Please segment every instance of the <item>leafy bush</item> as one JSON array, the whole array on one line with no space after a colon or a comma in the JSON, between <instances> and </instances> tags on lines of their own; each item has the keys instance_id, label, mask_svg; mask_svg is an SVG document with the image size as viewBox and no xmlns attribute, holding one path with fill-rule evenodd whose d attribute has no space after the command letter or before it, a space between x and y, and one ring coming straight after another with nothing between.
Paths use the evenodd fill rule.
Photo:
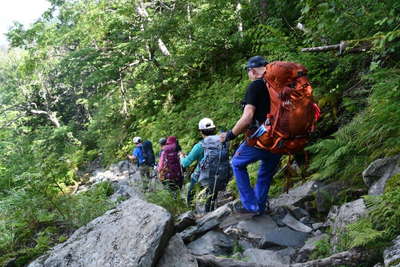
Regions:
<instances>
[{"instance_id":1,"label":"leafy bush","mask_svg":"<svg viewBox=\"0 0 400 267\"><path fill-rule=\"evenodd\" d=\"M164 189L155 192L151 192L146 194L146 198L149 202L163 207L174 216L176 216L189 210L189 209L186 204L184 199L180 196L180 192L178 191L175 192L170 190Z\"/></svg>"},{"instance_id":2,"label":"leafy bush","mask_svg":"<svg viewBox=\"0 0 400 267\"><path fill-rule=\"evenodd\" d=\"M332 249L329 240L329 238L325 238L316 242L316 249L311 253L310 258L311 259L317 259L327 257L331 255Z\"/></svg>"},{"instance_id":3,"label":"leafy bush","mask_svg":"<svg viewBox=\"0 0 400 267\"><path fill-rule=\"evenodd\" d=\"M369 99L368 106L365 111L358 115L348 124L340 129L334 135L334 139L327 139L319 142L310 147L309 150L315 153L310 169L315 172L314 177L320 179L334 177L337 179L360 180L362 170L366 168L370 162L380 157L389 156L400 152L400 141L398 137L400 134L400 111L397 106L400 101L400 92L399 88L400 78L400 74L399 70L391 70L383 69L364 77L373 83L372 93Z\"/></svg>"},{"instance_id":4,"label":"leafy bush","mask_svg":"<svg viewBox=\"0 0 400 267\"><path fill-rule=\"evenodd\" d=\"M98 184L86 192L74 195L60 195L43 197L43 194L20 190L15 192L7 198L0 201L0 254L5 256L0 258L0 263L17 256L19 265L23 265L42 253L59 241L59 237L70 233L75 229L87 223L93 219L101 215L114 206L107 198L114 192L110 183L104 182Z\"/></svg>"}]
</instances>

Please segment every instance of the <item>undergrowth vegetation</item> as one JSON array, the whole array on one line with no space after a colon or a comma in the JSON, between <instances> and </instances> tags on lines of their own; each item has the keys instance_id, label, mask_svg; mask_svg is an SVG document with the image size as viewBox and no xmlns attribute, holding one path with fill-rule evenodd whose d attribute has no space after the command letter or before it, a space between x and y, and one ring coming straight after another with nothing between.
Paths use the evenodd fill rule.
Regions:
<instances>
[{"instance_id":1,"label":"undergrowth vegetation","mask_svg":"<svg viewBox=\"0 0 400 267\"><path fill-rule=\"evenodd\" d=\"M49 248L56 243L65 241L65 238L75 229L86 224L93 219L101 215L115 205L107 199L113 193L112 184L105 182L96 185L91 189L85 192L73 195L65 194L58 196L50 196L44 197L37 193L28 190L16 192L12 196L1 200L0 205L0 265L5 265L8 260L16 258L16 266L22 266L29 262L32 258L44 253Z\"/></svg>"},{"instance_id":2,"label":"undergrowth vegetation","mask_svg":"<svg viewBox=\"0 0 400 267\"><path fill-rule=\"evenodd\" d=\"M400 183L400 175L398 174L391 178L386 186L384 195L378 196L366 196L364 199L369 210L368 215L356 222L348 226L346 232L342 234L341 238L340 247L342 250L350 248L362 246L376 250L383 250L390 241L400 234L400 212L398 208L400 204L400 191L398 186Z\"/></svg>"}]
</instances>

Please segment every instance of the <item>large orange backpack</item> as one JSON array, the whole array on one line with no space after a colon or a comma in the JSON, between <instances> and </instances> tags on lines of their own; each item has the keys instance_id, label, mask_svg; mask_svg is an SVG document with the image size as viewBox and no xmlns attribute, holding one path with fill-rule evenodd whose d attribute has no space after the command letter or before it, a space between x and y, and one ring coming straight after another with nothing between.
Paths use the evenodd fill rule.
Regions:
<instances>
[{"instance_id":1,"label":"large orange backpack","mask_svg":"<svg viewBox=\"0 0 400 267\"><path fill-rule=\"evenodd\" d=\"M313 100L312 88L307 77L307 70L303 65L291 62L276 61L271 63L266 66L266 71L264 75L271 101L270 111L264 124L250 137L249 142L257 147L276 153L283 154L290 154L302 150L309 140L309 134L315 130L316 122L320 115L320 109Z\"/></svg>"}]
</instances>

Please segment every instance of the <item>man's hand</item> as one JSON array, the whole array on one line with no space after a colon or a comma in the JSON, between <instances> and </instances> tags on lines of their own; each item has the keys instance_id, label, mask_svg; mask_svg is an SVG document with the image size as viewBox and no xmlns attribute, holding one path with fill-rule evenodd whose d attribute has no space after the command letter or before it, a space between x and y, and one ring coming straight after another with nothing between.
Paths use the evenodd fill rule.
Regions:
<instances>
[{"instance_id":1,"label":"man's hand","mask_svg":"<svg viewBox=\"0 0 400 267\"><path fill-rule=\"evenodd\" d=\"M223 144L226 140L227 132L222 132L224 133L219 134L220 140Z\"/></svg>"},{"instance_id":2,"label":"man's hand","mask_svg":"<svg viewBox=\"0 0 400 267\"><path fill-rule=\"evenodd\" d=\"M186 156L184 152L180 151L178 154L180 158L182 158Z\"/></svg>"}]
</instances>

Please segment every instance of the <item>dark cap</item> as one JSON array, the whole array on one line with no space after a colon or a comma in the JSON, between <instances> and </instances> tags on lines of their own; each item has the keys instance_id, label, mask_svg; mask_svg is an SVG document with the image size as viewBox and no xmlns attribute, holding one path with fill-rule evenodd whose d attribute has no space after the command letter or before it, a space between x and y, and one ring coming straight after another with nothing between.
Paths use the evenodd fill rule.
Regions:
<instances>
[{"instance_id":1,"label":"dark cap","mask_svg":"<svg viewBox=\"0 0 400 267\"><path fill-rule=\"evenodd\" d=\"M165 138L160 138L159 140L159 144L162 146L166 144L167 139Z\"/></svg>"},{"instance_id":2,"label":"dark cap","mask_svg":"<svg viewBox=\"0 0 400 267\"><path fill-rule=\"evenodd\" d=\"M249 59L245 68L245 69L249 69L254 68L266 66L269 63L261 56L254 56Z\"/></svg>"}]
</instances>

